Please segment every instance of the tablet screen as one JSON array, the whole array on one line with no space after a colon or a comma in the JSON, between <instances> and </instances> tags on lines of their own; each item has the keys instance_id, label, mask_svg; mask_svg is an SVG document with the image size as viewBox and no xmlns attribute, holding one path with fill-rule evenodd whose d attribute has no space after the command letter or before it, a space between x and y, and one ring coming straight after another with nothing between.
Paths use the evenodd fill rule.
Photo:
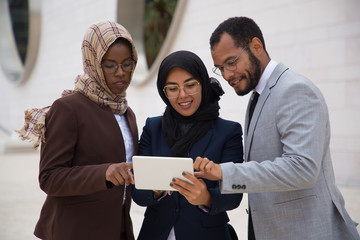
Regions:
<instances>
[{"instance_id":1,"label":"tablet screen","mask_svg":"<svg viewBox=\"0 0 360 240\"><path fill-rule=\"evenodd\" d=\"M191 158L169 157L147 156L133 156L132 160L133 162L133 168L135 184L135 188L139 189L148 190L163 190L178 191L169 185L174 177L178 178L191 182L182 175L182 172L185 171L193 174L193 161Z\"/></svg>"}]
</instances>

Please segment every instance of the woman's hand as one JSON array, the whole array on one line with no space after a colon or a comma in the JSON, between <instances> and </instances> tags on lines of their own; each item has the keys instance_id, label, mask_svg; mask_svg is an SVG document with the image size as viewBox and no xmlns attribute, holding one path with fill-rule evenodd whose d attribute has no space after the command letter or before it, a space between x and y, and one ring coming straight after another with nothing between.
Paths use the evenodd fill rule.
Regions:
<instances>
[{"instance_id":1,"label":"woman's hand","mask_svg":"<svg viewBox=\"0 0 360 240\"><path fill-rule=\"evenodd\" d=\"M172 182L171 181L170 186L179 191L179 193L183 195L188 201L190 203L193 205L202 205L207 207L210 208L211 204L211 196L204 181L201 179L196 178L195 176L187 172L183 172L183 176L192 182L193 184L175 177Z\"/></svg>"},{"instance_id":2,"label":"woman's hand","mask_svg":"<svg viewBox=\"0 0 360 240\"><path fill-rule=\"evenodd\" d=\"M134 184L134 178L132 173L131 170L133 168L132 163L127 163L123 162L121 163L111 164L106 171L105 178L106 176L106 180L111 182L116 186L122 185L126 184L127 186L131 184Z\"/></svg>"}]
</instances>

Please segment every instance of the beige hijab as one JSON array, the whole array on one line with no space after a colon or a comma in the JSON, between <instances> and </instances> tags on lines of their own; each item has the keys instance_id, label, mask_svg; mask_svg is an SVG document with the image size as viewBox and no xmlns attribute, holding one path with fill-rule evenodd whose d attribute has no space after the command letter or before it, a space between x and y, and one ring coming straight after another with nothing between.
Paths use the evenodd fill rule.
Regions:
<instances>
[{"instance_id":1,"label":"beige hijab","mask_svg":"<svg viewBox=\"0 0 360 240\"><path fill-rule=\"evenodd\" d=\"M65 90L61 96L65 96L77 91L80 92L86 96L91 100L102 106L109 106L115 114L124 114L128 108L126 97L126 92L119 94L113 94L106 84L103 72L101 66L101 62L103 57L112 43L114 43L117 38L125 38L131 43L133 60L137 63L137 52L134 43L130 34L123 26L117 23L109 21L105 21L92 25L86 32L81 46L82 52L83 66L84 74L76 76L74 90ZM20 136L22 140L29 140L33 145L35 149L39 146L41 142L45 142L45 126L46 114L50 108L50 106L39 109L36 108L25 110L25 123L22 129L16 131ZM130 78L132 78L133 73L132 71Z\"/></svg>"}]
</instances>

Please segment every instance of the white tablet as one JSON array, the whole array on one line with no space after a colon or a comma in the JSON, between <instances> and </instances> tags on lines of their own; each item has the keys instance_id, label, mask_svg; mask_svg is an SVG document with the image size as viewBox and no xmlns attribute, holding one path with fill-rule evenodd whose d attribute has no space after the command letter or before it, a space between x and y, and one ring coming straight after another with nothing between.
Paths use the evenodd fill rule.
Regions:
<instances>
[{"instance_id":1,"label":"white tablet","mask_svg":"<svg viewBox=\"0 0 360 240\"><path fill-rule=\"evenodd\" d=\"M183 179L191 183L192 182L182 176L182 172L185 171L193 174L193 161L191 158L169 157L147 156L133 156L132 160L133 162L133 170L134 174L135 188L139 189L148 190L164 190L177 191L169 185L174 177L178 178Z\"/></svg>"}]
</instances>

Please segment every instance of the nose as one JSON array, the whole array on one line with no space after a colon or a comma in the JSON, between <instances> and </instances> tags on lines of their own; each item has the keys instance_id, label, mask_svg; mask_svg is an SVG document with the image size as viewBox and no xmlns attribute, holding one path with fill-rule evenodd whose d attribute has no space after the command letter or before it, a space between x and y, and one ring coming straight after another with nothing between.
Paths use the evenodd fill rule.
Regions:
<instances>
[{"instance_id":1,"label":"nose","mask_svg":"<svg viewBox=\"0 0 360 240\"><path fill-rule=\"evenodd\" d=\"M125 74L125 72L120 65L117 70L116 70L114 74L117 76L120 76Z\"/></svg>"},{"instance_id":2,"label":"nose","mask_svg":"<svg viewBox=\"0 0 360 240\"><path fill-rule=\"evenodd\" d=\"M184 88L180 88L179 91L179 97L182 98L187 96L188 95L184 90Z\"/></svg>"}]
</instances>

